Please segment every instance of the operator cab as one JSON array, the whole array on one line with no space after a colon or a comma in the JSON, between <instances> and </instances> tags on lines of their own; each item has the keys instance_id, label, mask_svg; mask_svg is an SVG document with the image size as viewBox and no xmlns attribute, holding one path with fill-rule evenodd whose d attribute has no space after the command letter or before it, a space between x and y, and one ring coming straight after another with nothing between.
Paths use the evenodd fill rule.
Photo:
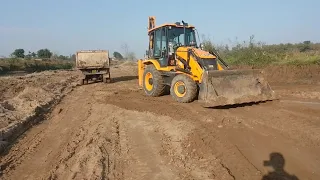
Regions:
<instances>
[{"instance_id":1,"label":"operator cab","mask_svg":"<svg viewBox=\"0 0 320 180\"><path fill-rule=\"evenodd\" d=\"M149 19L149 29L148 33L149 37L149 48L146 53L149 58L153 59L157 59L162 67L169 66L175 66L175 53L177 49L182 46L188 46L197 47L197 44L195 36L195 30L193 26L190 26L186 23L181 24L178 22L174 24L165 24L158 27L154 27L154 20Z\"/></svg>"}]
</instances>

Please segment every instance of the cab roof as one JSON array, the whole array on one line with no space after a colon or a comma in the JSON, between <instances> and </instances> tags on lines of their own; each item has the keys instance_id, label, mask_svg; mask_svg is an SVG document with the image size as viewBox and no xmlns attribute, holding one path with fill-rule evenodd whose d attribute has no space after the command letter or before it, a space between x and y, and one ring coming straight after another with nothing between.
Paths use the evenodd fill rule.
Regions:
<instances>
[{"instance_id":1,"label":"cab roof","mask_svg":"<svg viewBox=\"0 0 320 180\"><path fill-rule=\"evenodd\" d=\"M175 23L168 23L160 25L148 30L148 33L153 31L162 27L169 26L179 27L180 29L180 27L183 28L183 24L177 23L173 24ZM186 24L185 27L188 28L194 28L194 26L192 25Z\"/></svg>"}]
</instances>

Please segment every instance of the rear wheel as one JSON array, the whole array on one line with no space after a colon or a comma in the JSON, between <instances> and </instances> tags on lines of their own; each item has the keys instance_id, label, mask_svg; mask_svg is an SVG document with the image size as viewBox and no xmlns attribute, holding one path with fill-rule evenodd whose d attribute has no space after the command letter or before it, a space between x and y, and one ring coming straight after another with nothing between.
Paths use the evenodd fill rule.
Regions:
<instances>
[{"instance_id":1,"label":"rear wheel","mask_svg":"<svg viewBox=\"0 0 320 180\"><path fill-rule=\"evenodd\" d=\"M165 88L164 79L160 72L152 65L147 65L147 66L144 72L143 81L143 86L145 93L149 96L154 96L154 97L163 95L165 91Z\"/></svg>"},{"instance_id":2,"label":"rear wheel","mask_svg":"<svg viewBox=\"0 0 320 180\"><path fill-rule=\"evenodd\" d=\"M186 75L182 74L179 74L173 78L170 89L170 93L174 100L181 103L188 103L194 101L197 95L197 85L191 78Z\"/></svg>"}]
</instances>

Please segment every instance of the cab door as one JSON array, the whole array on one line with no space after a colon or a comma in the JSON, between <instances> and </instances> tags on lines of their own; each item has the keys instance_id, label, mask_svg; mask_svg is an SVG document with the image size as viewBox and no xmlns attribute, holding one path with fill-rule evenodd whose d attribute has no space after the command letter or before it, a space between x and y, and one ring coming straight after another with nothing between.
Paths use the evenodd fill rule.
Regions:
<instances>
[{"instance_id":1,"label":"cab door","mask_svg":"<svg viewBox=\"0 0 320 180\"><path fill-rule=\"evenodd\" d=\"M167 31L167 27L162 27L150 33L149 56L149 58L157 59L161 67L165 67L168 66L168 48Z\"/></svg>"}]
</instances>

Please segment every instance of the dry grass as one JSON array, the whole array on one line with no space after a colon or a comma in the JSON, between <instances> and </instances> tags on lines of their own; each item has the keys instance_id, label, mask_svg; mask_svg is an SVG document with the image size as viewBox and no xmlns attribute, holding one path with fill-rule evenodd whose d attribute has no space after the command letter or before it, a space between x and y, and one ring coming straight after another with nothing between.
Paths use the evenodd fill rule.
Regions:
<instances>
[{"instance_id":1,"label":"dry grass","mask_svg":"<svg viewBox=\"0 0 320 180\"><path fill-rule=\"evenodd\" d=\"M65 60L44 60L40 61L36 60L28 60L13 58L9 59L0 59L0 74L4 74L8 72L15 71L37 72L42 71L49 70L68 69L72 69L74 66L74 62Z\"/></svg>"}]
</instances>

